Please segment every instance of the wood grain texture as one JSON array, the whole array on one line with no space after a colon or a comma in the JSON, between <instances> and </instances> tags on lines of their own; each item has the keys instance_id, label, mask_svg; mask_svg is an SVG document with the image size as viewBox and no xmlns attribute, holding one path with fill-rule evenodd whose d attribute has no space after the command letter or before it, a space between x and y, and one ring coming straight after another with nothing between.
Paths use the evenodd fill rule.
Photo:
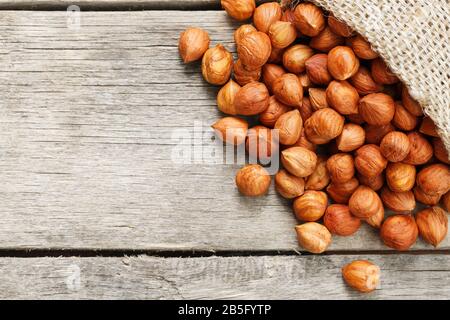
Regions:
<instances>
[{"instance_id":1,"label":"wood grain texture","mask_svg":"<svg viewBox=\"0 0 450 320\"><path fill-rule=\"evenodd\" d=\"M286 256L183 258L160 258L147 256L116 258L0 258L0 298L19 299L210 299L448 299L450 295L450 257L446 255L374 255L369 257L357 256ZM368 259L381 267L381 281L377 290L368 294L361 294L346 286L341 276L341 267L354 259Z\"/></svg>"},{"instance_id":2,"label":"wood grain texture","mask_svg":"<svg viewBox=\"0 0 450 320\"><path fill-rule=\"evenodd\" d=\"M267 198L251 199L241 197L235 188L234 177L238 165L194 163L190 165L177 165L170 159L179 139L171 139L175 129L183 129L194 138L193 132L196 121L204 124L204 142L211 144L212 133L206 129L220 116L215 103L216 89L202 80L198 64L183 65L178 57L177 44L179 33L188 26L196 25L210 31L213 44L222 43L233 51L233 31L236 26L223 12L207 11L203 12L159 11L133 12L82 12L80 28L69 28L66 12L47 12L1 11L0 16L0 147L0 194L2 222L0 226L0 247L4 249L31 248L121 249L166 250L298 250L294 229L295 222L289 203L280 198L272 188ZM366 226L351 238L334 238L330 251L385 250L375 231ZM419 241L414 250L433 248ZM440 249L450 249L450 241L447 237Z\"/></svg>"}]
</instances>

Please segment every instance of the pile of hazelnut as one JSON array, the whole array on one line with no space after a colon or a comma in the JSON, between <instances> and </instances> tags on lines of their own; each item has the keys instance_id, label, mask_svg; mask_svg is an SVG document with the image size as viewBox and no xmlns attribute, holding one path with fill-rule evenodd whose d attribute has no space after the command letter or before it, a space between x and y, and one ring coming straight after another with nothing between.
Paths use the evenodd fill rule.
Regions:
<instances>
[{"instance_id":1,"label":"pile of hazelnut","mask_svg":"<svg viewBox=\"0 0 450 320\"><path fill-rule=\"evenodd\" d=\"M450 181L449 156L430 118L424 116L421 108L366 40L341 21L311 3L300 3L294 8L282 8L278 2L265 3L257 7L254 0L221 0L222 6L232 18L242 21L253 17L253 24L243 24L234 33L238 57L234 63L231 53L220 44L209 49L209 36L206 31L196 28L189 28L180 35L179 50L185 63L202 59L202 73L205 80L214 85L223 85L217 96L218 109L227 115L212 126L224 142L237 145L246 143L247 151L255 153L258 159L268 158L276 152L281 152L282 169L275 175L275 188L281 196L293 200L293 211L301 224L295 227L299 243L305 250L314 253L323 253L331 243L332 235L349 236L355 233L364 222L380 230L381 239L388 247L398 250L407 250L415 243L419 234L427 242L436 247L446 236L448 228L447 212L450 208ZM272 178L261 164L249 164L237 172L236 183L239 190L244 196L261 196L267 192ZM343 268L344 279L352 286L361 291L371 291L377 286L380 268L367 261L355 261ZM248 129L248 116L256 116L260 124ZM413 215L417 201L429 207ZM257 148L249 148L249 140L257 142ZM385 219L385 208L395 213ZM446 212L439 206L440 201Z\"/></svg>"}]
</instances>

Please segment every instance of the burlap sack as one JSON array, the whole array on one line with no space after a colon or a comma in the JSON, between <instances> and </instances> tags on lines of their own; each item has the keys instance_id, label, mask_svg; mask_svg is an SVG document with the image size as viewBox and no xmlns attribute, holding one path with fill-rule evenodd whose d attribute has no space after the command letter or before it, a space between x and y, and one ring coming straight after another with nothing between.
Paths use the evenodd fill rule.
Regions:
<instances>
[{"instance_id":1,"label":"burlap sack","mask_svg":"<svg viewBox=\"0 0 450 320\"><path fill-rule=\"evenodd\" d=\"M412 97L420 103L425 113L434 121L447 148L450 152L450 56L449 49L450 27L449 23L450 9L449 0L309 0L333 13L337 18L345 22L355 30L367 38L374 48L384 59L390 67L407 86ZM284 5L294 4L303 1L283 0Z\"/></svg>"}]
</instances>

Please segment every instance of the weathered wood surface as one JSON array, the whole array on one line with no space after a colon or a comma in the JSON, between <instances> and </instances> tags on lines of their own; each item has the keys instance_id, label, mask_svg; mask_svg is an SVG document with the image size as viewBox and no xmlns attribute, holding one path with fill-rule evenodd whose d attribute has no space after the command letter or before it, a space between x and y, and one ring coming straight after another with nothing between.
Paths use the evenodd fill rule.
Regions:
<instances>
[{"instance_id":1,"label":"weathered wood surface","mask_svg":"<svg viewBox=\"0 0 450 320\"><path fill-rule=\"evenodd\" d=\"M450 255L373 255L368 258L379 265L381 269L381 281L378 289L368 294L361 294L348 287L341 278L341 267L352 260L367 257L345 256L282 256L185 258L162 258L143 256L138 257L106 258L0 258L0 298L19 299L210 299L447 299L450 295Z\"/></svg>"},{"instance_id":2,"label":"weathered wood surface","mask_svg":"<svg viewBox=\"0 0 450 320\"><path fill-rule=\"evenodd\" d=\"M202 13L173 11L119 12L82 12L79 29L69 20L69 27L66 12L47 12L1 11L0 16L0 173L0 195L2 222L0 226L0 247L4 249L33 248L212 250L298 250L294 229L295 222L289 204L271 191L267 197L256 199L241 198L233 184L237 165L195 163L190 165L176 165L170 159L178 140L171 139L174 129L184 129L191 133L196 121L203 122L205 129L220 116L215 104L216 89L202 80L198 64L186 66L181 63L177 51L178 34L187 26L196 25L209 30L214 44L221 43L233 50L232 32L236 26L223 12L207 11ZM374 230L366 226L351 238L335 238L330 251L385 250ZM413 249L432 249L420 241ZM450 242L448 238L440 248L449 250ZM210 141L210 132L204 139Z\"/></svg>"}]
</instances>

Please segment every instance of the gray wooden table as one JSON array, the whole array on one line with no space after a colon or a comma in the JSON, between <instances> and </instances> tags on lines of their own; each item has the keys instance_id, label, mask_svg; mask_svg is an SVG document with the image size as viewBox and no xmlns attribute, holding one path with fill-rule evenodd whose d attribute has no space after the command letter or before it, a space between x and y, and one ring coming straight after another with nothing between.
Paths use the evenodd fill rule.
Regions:
<instances>
[{"instance_id":1,"label":"gray wooden table","mask_svg":"<svg viewBox=\"0 0 450 320\"><path fill-rule=\"evenodd\" d=\"M0 298L213 298L336 299L427 298L448 299L450 295L450 238L446 239L437 251L419 240L409 253L394 253L382 245L375 230L365 226L354 237L344 238L335 237L328 253L320 256L307 255L298 247L293 229L295 222L288 203L271 190L268 196L260 199L245 199L238 194L234 185L234 175L239 165L210 164L200 161L185 166L172 162L172 153L179 142L173 135L175 130L183 129L194 138L194 128L200 123L206 128L220 116L215 103L216 90L202 80L198 64L186 66L181 63L177 51L178 34L188 26L200 26L210 32L213 44L221 43L234 52L232 33L237 25L218 9L218 1L77 0L82 12L78 16L65 12L72 0L0 0L0 197L2 221L0 225ZM357 258L369 259L380 265L383 274L380 288L371 294L361 295L347 288L341 279L340 268L346 263Z\"/></svg>"}]
</instances>

